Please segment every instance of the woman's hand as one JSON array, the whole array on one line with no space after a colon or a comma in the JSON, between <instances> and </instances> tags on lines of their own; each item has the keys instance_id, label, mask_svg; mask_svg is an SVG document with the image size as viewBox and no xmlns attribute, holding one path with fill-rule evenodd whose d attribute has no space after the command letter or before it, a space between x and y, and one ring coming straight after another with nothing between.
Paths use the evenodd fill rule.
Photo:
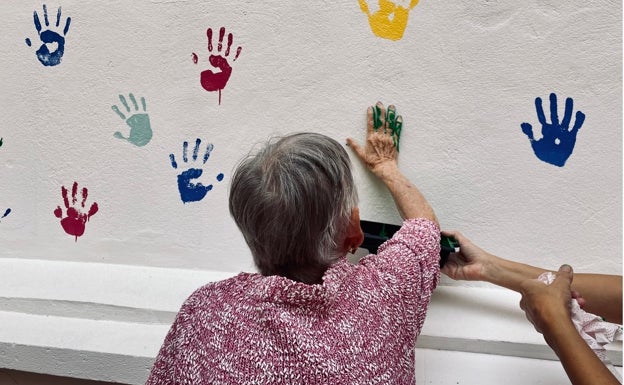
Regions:
<instances>
[{"instance_id":1,"label":"woman's hand","mask_svg":"<svg viewBox=\"0 0 624 385\"><path fill-rule=\"evenodd\" d=\"M382 103L380 101L374 106L367 108L367 130L366 143L364 149L351 138L347 138L347 145L351 147L359 158L370 171L380 178L385 174L397 168L398 149L400 134L402 127L402 117L396 114L396 108L391 104L386 111Z\"/></svg>"},{"instance_id":2,"label":"woman's hand","mask_svg":"<svg viewBox=\"0 0 624 385\"><path fill-rule=\"evenodd\" d=\"M397 161L400 135L403 123L402 117L397 115L395 107L391 104L386 111L382 103L378 102L376 105L367 109L367 125L366 144L364 148L360 147L352 138L347 138L347 145L353 149L357 156L371 172L383 182L391 193L402 219L417 218L427 218L438 224L434 211L417 187L400 172Z\"/></svg>"}]
</instances>

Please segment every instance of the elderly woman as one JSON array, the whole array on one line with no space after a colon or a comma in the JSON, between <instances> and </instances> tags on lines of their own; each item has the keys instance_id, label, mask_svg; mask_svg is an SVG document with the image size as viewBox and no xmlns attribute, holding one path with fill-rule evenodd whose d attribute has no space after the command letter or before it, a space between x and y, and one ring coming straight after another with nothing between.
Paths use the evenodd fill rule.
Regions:
<instances>
[{"instance_id":1,"label":"elderly woman","mask_svg":"<svg viewBox=\"0 0 624 385\"><path fill-rule=\"evenodd\" d=\"M272 142L238 166L231 184L230 211L252 252L259 274L242 273L224 281L207 284L189 297L183 305L160 350L147 384L409 384L415 383L414 345L422 327L432 292L439 278L440 232L434 212L419 190L399 171L397 164L398 134L403 121L392 105L387 110L379 103L368 109L366 144L363 148L350 138L346 141L367 168L387 186L404 221L400 230L379 248L378 254L365 256L355 265L347 261L346 254L357 249L363 240L355 188L348 154L338 142L321 134L305 133L290 135Z\"/></svg>"}]
</instances>

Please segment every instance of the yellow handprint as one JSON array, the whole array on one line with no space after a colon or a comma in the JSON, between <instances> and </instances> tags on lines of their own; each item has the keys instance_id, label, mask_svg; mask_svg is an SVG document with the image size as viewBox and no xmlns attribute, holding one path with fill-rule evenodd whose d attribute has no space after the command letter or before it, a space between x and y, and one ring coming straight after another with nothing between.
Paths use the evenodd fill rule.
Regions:
<instances>
[{"instance_id":1,"label":"yellow handprint","mask_svg":"<svg viewBox=\"0 0 624 385\"><path fill-rule=\"evenodd\" d=\"M379 8L374 14L370 12L366 0L358 0L361 9L368 17L370 26L372 31L376 36L396 41L402 38L405 29L407 25L409 11L417 5L419 0L410 0L409 6L398 5L394 2L387 0L378 0Z\"/></svg>"}]
</instances>

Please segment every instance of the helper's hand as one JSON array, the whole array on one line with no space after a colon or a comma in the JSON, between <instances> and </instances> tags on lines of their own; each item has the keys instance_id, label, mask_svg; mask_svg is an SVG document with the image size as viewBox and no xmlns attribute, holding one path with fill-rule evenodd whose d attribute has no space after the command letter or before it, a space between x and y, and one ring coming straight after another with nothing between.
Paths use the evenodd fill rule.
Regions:
<instances>
[{"instance_id":1,"label":"helper's hand","mask_svg":"<svg viewBox=\"0 0 624 385\"><path fill-rule=\"evenodd\" d=\"M520 292L522 296L520 303L521 310L524 310L527 318L534 326L537 331L543 334L548 342L548 335L553 329L558 327L563 322L570 322L570 305L572 297L572 293L571 286L573 278L573 273L572 268L568 265L562 265L557 273L555 280L549 286L536 279L525 280L520 287Z\"/></svg>"},{"instance_id":2,"label":"helper's hand","mask_svg":"<svg viewBox=\"0 0 624 385\"><path fill-rule=\"evenodd\" d=\"M496 257L473 244L470 240L457 231L443 231L442 234L446 236L451 236L460 243L460 247L459 252L450 254L446 263L440 271L454 280L484 280L487 265Z\"/></svg>"}]
</instances>

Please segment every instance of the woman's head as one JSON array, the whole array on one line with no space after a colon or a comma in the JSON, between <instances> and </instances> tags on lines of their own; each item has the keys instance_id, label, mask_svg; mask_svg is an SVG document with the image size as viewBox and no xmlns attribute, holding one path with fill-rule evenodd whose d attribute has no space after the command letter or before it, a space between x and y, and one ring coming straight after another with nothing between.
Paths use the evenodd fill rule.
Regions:
<instances>
[{"instance_id":1,"label":"woman's head","mask_svg":"<svg viewBox=\"0 0 624 385\"><path fill-rule=\"evenodd\" d=\"M313 133L298 133L279 138L275 138L257 153L249 156L240 163L234 174L231 185L229 203L230 212L244 236L250 248L257 266L263 275L280 275L306 282L309 275L324 269L344 254L342 243L357 203L357 195L350 167L350 161L346 152L338 142L324 135Z\"/></svg>"}]
</instances>

